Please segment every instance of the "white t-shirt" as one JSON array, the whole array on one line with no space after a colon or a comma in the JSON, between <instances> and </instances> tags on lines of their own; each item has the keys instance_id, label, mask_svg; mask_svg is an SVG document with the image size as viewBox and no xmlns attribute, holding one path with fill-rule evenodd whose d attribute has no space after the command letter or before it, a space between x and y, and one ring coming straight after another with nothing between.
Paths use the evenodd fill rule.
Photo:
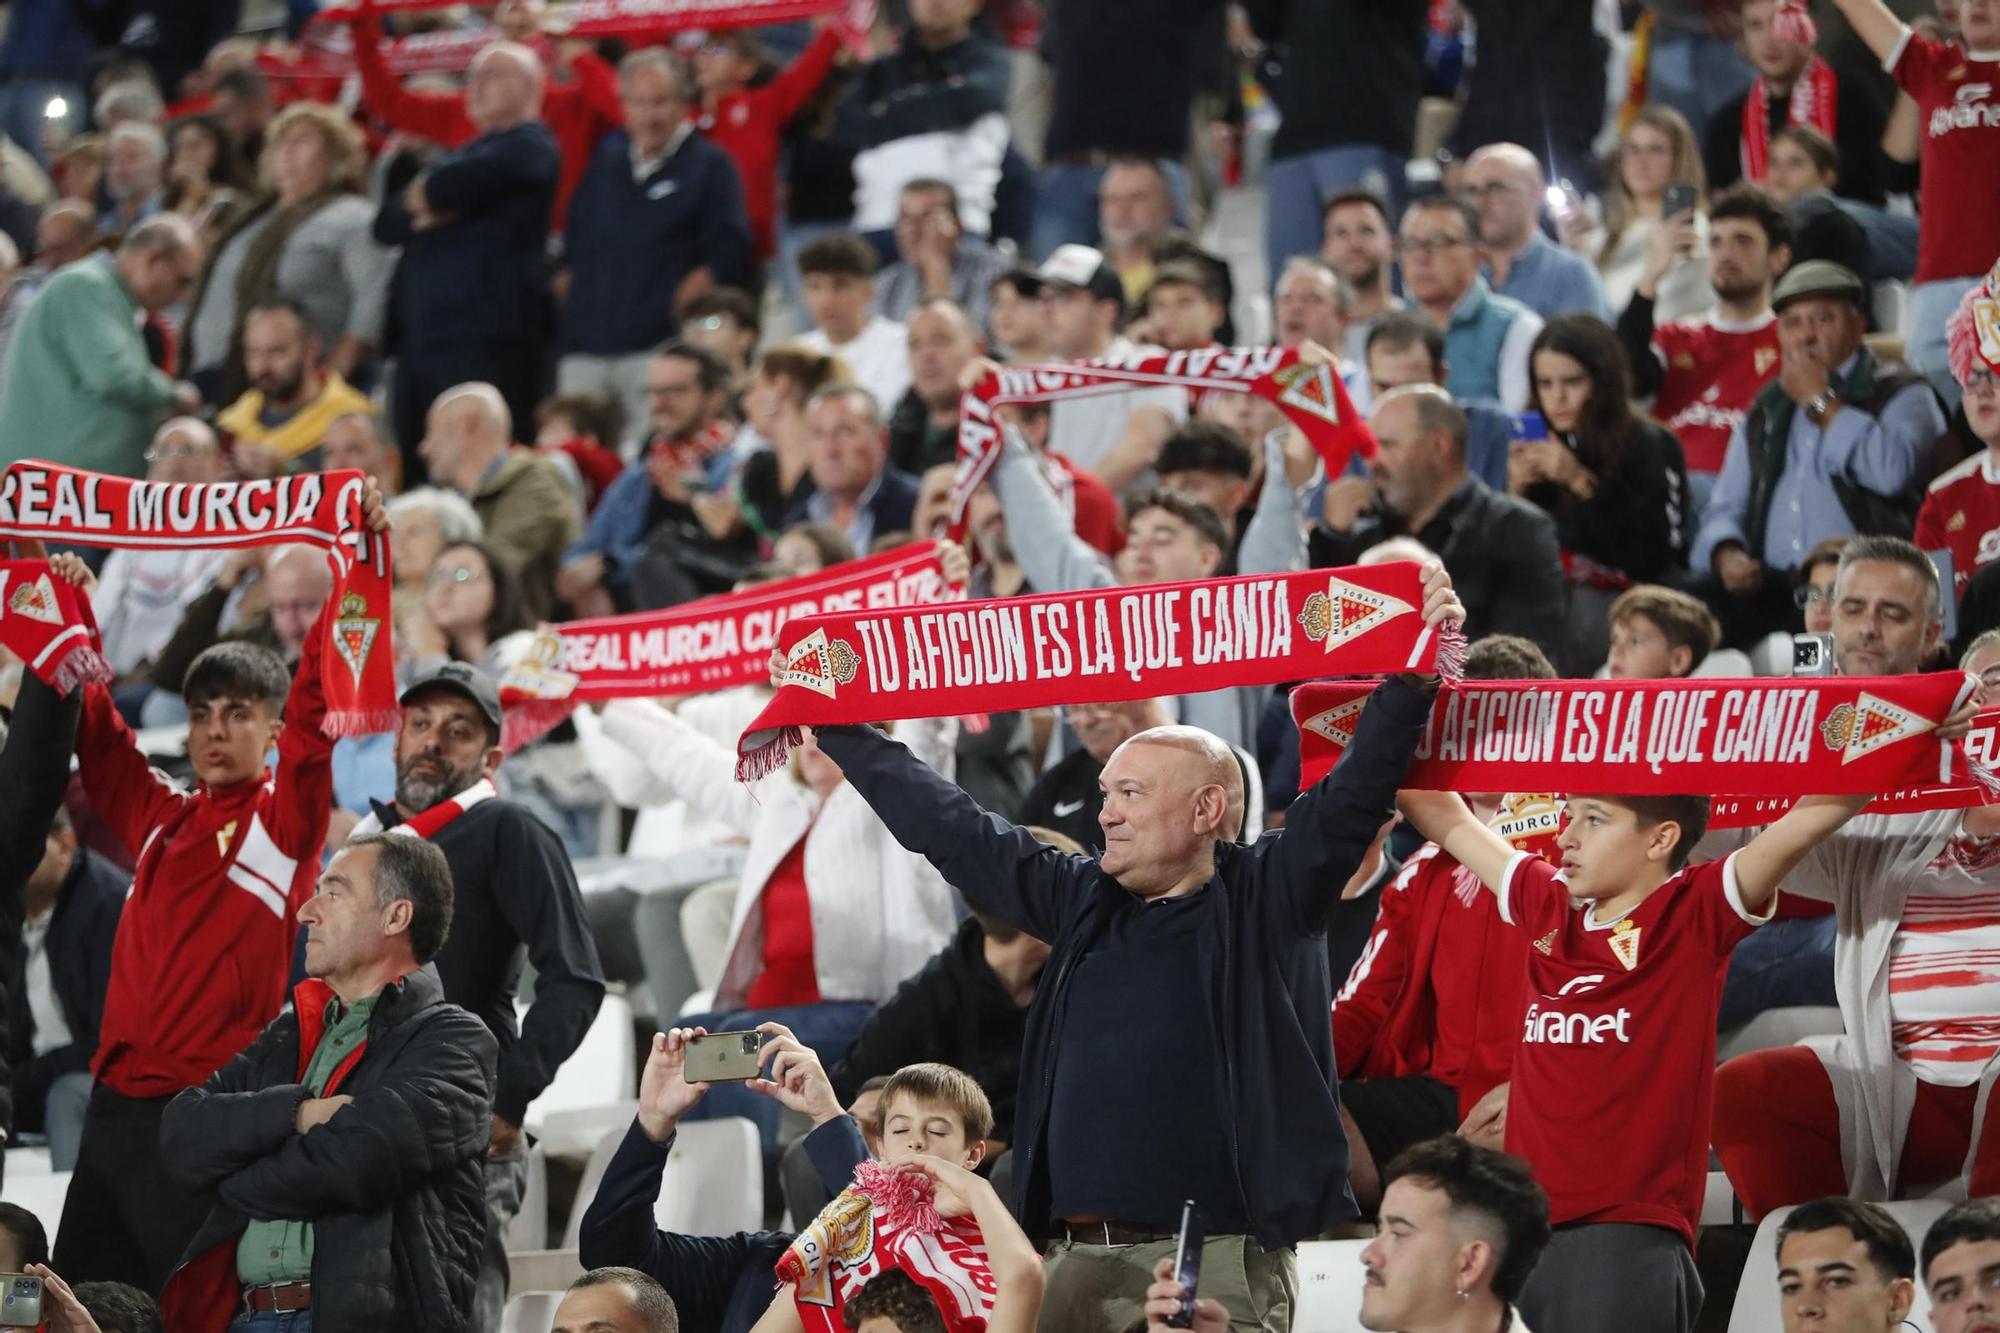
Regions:
<instances>
[{"instance_id":1,"label":"white t-shirt","mask_svg":"<svg viewBox=\"0 0 2000 1333\"><path fill-rule=\"evenodd\" d=\"M1188 391L1175 386L1135 388L1130 391L1059 400L1051 404L1049 451L1063 456L1078 467L1096 473L1104 459L1124 436L1128 418L1145 407L1165 411L1176 427L1189 418ZM1141 347L1120 336L1108 347L1107 356L1132 356L1160 350Z\"/></svg>"},{"instance_id":2,"label":"white t-shirt","mask_svg":"<svg viewBox=\"0 0 2000 1333\"><path fill-rule=\"evenodd\" d=\"M834 345L823 330L813 329L795 340L803 348L840 358L862 386L875 396L886 421L910 386L911 380L905 325L874 315L854 339L841 345Z\"/></svg>"},{"instance_id":3,"label":"white t-shirt","mask_svg":"<svg viewBox=\"0 0 2000 1333\"><path fill-rule=\"evenodd\" d=\"M32 1048L37 1057L71 1044L73 1039L54 988L47 947L47 935L54 915L53 908L38 919L26 922L23 928L23 940L26 955L25 982L28 1004L34 1025Z\"/></svg>"}]
</instances>

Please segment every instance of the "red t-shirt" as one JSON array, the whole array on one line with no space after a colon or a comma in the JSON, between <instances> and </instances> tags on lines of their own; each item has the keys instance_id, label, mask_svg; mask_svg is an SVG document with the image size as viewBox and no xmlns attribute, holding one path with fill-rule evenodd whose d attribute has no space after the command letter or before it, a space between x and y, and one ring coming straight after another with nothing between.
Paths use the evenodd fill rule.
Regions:
<instances>
[{"instance_id":1,"label":"red t-shirt","mask_svg":"<svg viewBox=\"0 0 2000 1333\"><path fill-rule=\"evenodd\" d=\"M765 884L761 896L763 942L762 969L749 988L745 1008L766 1009L814 1004L820 1002L814 958L814 938L804 866L806 839L803 835L773 870Z\"/></svg>"},{"instance_id":2,"label":"red t-shirt","mask_svg":"<svg viewBox=\"0 0 2000 1333\"><path fill-rule=\"evenodd\" d=\"M2000 472L1990 451L1984 450L1933 480L1920 509L1915 526L1914 543L1925 552L1947 550L1952 555L1955 595L1962 596L1975 570L2000 556Z\"/></svg>"},{"instance_id":3,"label":"red t-shirt","mask_svg":"<svg viewBox=\"0 0 2000 1333\"><path fill-rule=\"evenodd\" d=\"M1664 372L1652 414L1681 441L1689 473L1720 473L1730 438L1760 390L1779 372L1780 354L1776 314L1767 314L1763 320L1745 327L1725 327L1713 322L1665 324L1656 328L1651 343Z\"/></svg>"},{"instance_id":4,"label":"red t-shirt","mask_svg":"<svg viewBox=\"0 0 2000 1333\"><path fill-rule=\"evenodd\" d=\"M2000 253L2000 95L2000 52L1968 53L1955 44L1934 41L1907 31L1884 64L1899 86L1917 102L1922 130L1919 249L1915 282L1983 275Z\"/></svg>"},{"instance_id":5,"label":"red t-shirt","mask_svg":"<svg viewBox=\"0 0 2000 1333\"><path fill-rule=\"evenodd\" d=\"M1527 1160L1550 1198L1550 1222L1634 1223L1673 1229L1692 1247L1706 1183L1718 1001L1731 950L1762 922L1743 909L1730 859L1683 869L1617 923L1596 924L1589 906L1570 897L1561 871L1523 852L1510 861L1499 898L1502 919L1522 930L1528 942L1528 1004L1514 1057L1505 1148Z\"/></svg>"}]
</instances>

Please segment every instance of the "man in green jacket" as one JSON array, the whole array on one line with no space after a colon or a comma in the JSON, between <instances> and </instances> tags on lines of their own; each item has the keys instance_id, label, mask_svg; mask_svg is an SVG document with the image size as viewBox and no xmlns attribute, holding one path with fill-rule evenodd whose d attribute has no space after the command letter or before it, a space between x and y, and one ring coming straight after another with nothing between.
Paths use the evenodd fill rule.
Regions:
<instances>
[{"instance_id":1,"label":"man in green jacket","mask_svg":"<svg viewBox=\"0 0 2000 1333\"><path fill-rule=\"evenodd\" d=\"M28 457L133 478L145 476L144 454L156 425L171 411L190 413L200 406L197 392L151 365L140 327L142 312L153 313L187 297L202 263L202 243L185 218L163 213L133 228L115 254L100 251L69 265L52 276L22 316L0 371L0 467Z\"/></svg>"}]
</instances>

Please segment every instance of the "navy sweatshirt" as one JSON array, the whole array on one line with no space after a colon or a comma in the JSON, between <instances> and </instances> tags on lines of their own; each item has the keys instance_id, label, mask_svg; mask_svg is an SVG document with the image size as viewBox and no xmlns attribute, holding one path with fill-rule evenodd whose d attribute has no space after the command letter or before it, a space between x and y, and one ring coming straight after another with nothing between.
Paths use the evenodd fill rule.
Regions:
<instances>
[{"instance_id":1,"label":"navy sweatshirt","mask_svg":"<svg viewBox=\"0 0 2000 1333\"><path fill-rule=\"evenodd\" d=\"M638 353L662 344L678 331L673 299L682 281L694 269L706 267L720 285L747 286L752 246L741 181L727 153L696 132L690 132L672 155L641 182L635 179L626 131L609 132L599 145L573 196L566 223L565 252L571 282L560 321L560 346L563 352L610 356Z\"/></svg>"},{"instance_id":2,"label":"navy sweatshirt","mask_svg":"<svg viewBox=\"0 0 2000 1333\"><path fill-rule=\"evenodd\" d=\"M1348 1151L1339 1127L1325 931L1341 890L1387 817L1430 708L1426 691L1396 678L1378 689L1341 764L1292 806L1287 827L1248 846L1217 844L1214 876L1197 896L1208 918L1192 943L1194 968L1186 980L1209 1010L1207 1050L1191 1035L1187 1056L1219 1072L1222 1101L1216 1126L1253 1233L1267 1249L1288 1246L1358 1215L1347 1185ZM1076 970L1086 957L1105 948L1118 918L1135 918L1146 906L1091 860L1062 854L978 805L888 737L865 727L818 728L818 742L904 847L927 857L972 905L1051 943L1054 949L1029 1012L1016 1117L1016 1214L1038 1247L1052 1235L1053 1192L1048 1172L1049 1115L1069 1023L1132 1027L1148 1022L1148 1014L1070 1010ZM1156 1086L1139 1085L1097 1107L1088 1134L1143 1134L1159 1127Z\"/></svg>"}]
</instances>

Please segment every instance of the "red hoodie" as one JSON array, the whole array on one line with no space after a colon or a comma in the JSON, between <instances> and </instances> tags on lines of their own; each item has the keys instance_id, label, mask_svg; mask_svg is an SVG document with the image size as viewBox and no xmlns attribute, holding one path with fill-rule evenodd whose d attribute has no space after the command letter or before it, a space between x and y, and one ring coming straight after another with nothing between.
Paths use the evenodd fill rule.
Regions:
<instances>
[{"instance_id":1,"label":"red hoodie","mask_svg":"<svg viewBox=\"0 0 2000 1333\"><path fill-rule=\"evenodd\" d=\"M603 134L624 124L615 69L593 52L583 52L572 63L574 78L567 83L548 82L544 93L541 118L559 141L561 160L551 224L553 231L561 231L570 199ZM363 110L395 129L430 140L449 150L469 141L479 133L467 114L465 93L425 93L408 90L388 66L381 52L382 31L378 20L359 20L353 26L356 65L361 81Z\"/></svg>"},{"instance_id":2,"label":"red hoodie","mask_svg":"<svg viewBox=\"0 0 2000 1333\"><path fill-rule=\"evenodd\" d=\"M314 625L289 695L276 772L224 789L183 790L152 768L102 685L88 687L77 737L80 776L94 811L138 857L132 889L118 926L93 1075L121 1095L138 1098L166 1096L198 1084L245 1047L279 1013L292 960L296 908L314 888L332 800L331 743L320 731L325 708L320 676L320 626Z\"/></svg>"},{"instance_id":3,"label":"red hoodie","mask_svg":"<svg viewBox=\"0 0 2000 1333\"><path fill-rule=\"evenodd\" d=\"M768 260L775 250L776 181L783 133L800 106L817 90L831 69L840 47L839 35L830 27L821 30L793 62L764 85L721 96L712 111L696 106L689 116L706 137L723 149L736 165L743 184L746 209L758 260Z\"/></svg>"},{"instance_id":4,"label":"red hoodie","mask_svg":"<svg viewBox=\"0 0 2000 1333\"><path fill-rule=\"evenodd\" d=\"M1526 972L1526 940L1500 920L1495 897L1435 843L1426 843L1406 862L1391 886L1383 891L1376 925L1331 1011L1336 1062L1342 1079L1429 1076L1455 1089L1462 1118L1494 1086L1509 1079L1513 1055L1521 1029Z\"/></svg>"}]
</instances>

